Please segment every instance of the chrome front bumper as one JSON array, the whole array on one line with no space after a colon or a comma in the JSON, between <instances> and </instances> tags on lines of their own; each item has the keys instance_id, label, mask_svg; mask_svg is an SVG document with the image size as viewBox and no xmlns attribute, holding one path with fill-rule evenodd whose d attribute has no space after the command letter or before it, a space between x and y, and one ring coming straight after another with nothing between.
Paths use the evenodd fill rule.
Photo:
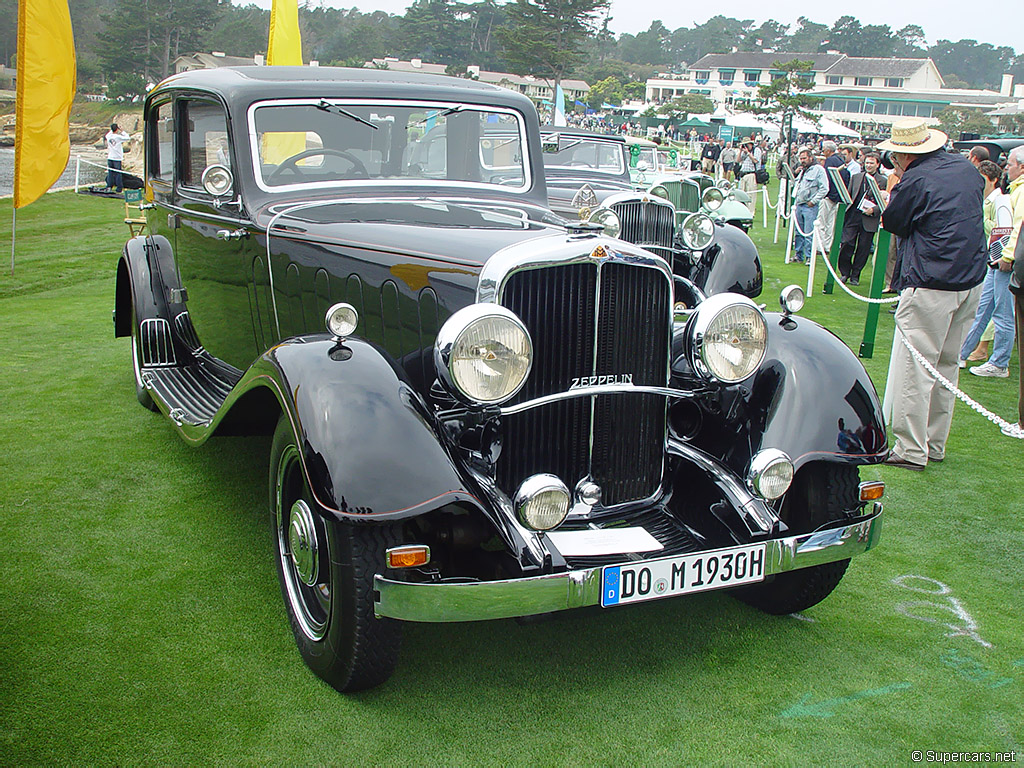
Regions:
<instances>
[{"instance_id":1,"label":"chrome front bumper","mask_svg":"<svg viewBox=\"0 0 1024 768\"><path fill-rule=\"evenodd\" d=\"M556 574L501 581L460 583L411 583L391 580L376 574L375 587L379 596L374 607L377 616L417 622L448 622L498 619L539 614L599 604L602 579L602 566ZM848 558L871 549L879 542L882 524L882 504L875 502L872 517L850 525L766 541L766 576Z\"/></svg>"}]
</instances>

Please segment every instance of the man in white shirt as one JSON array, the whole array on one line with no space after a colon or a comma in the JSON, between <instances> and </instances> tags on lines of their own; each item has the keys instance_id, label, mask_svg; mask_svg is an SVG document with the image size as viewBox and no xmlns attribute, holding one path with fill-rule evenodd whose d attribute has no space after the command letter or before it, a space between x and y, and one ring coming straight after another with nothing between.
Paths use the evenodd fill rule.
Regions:
<instances>
[{"instance_id":1,"label":"man in white shirt","mask_svg":"<svg viewBox=\"0 0 1024 768\"><path fill-rule=\"evenodd\" d=\"M855 145L849 144L845 144L840 147L844 159L846 163L845 166L851 177L862 172L862 167L857 158L859 150Z\"/></svg>"},{"instance_id":2,"label":"man in white shirt","mask_svg":"<svg viewBox=\"0 0 1024 768\"><path fill-rule=\"evenodd\" d=\"M123 181L121 172L123 157L123 142L130 140L129 133L120 130L116 123L111 125L110 130L105 136L107 151L107 166L106 187L105 191L114 191L120 194L123 190Z\"/></svg>"}]
</instances>

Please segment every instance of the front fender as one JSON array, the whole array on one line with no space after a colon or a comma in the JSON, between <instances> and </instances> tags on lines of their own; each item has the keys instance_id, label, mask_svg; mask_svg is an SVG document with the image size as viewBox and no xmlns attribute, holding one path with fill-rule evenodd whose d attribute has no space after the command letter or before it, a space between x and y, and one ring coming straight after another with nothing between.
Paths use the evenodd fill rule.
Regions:
<instances>
[{"instance_id":1,"label":"front fender","mask_svg":"<svg viewBox=\"0 0 1024 768\"><path fill-rule=\"evenodd\" d=\"M131 335L131 309L135 307L138 322L149 319L162 318L170 320L173 313L167 294L168 289L180 288L170 243L164 236L138 236L127 241L118 264L116 277L114 317L115 337L125 337Z\"/></svg>"},{"instance_id":2,"label":"front fender","mask_svg":"<svg viewBox=\"0 0 1024 768\"><path fill-rule=\"evenodd\" d=\"M751 455L764 448L776 448L786 452L792 459L796 468L815 460L830 460L856 464L883 462L888 450L881 404L870 377L857 357L839 338L818 324L805 318L784 316L777 313L766 313L769 327L769 342L765 361L753 381L746 398L751 425Z\"/></svg>"},{"instance_id":3,"label":"front fender","mask_svg":"<svg viewBox=\"0 0 1024 768\"><path fill-rule=\"evenodd\" d=\"M481 505L467 489L434 428L432 418L422 399L381 349L366 341L350 339L341 344L323 336L293 339L270 349L246 372L236 389L238 399L259 386L273 389L294 431L309 485L319 506L341 518L404 519L459 500Z\"/></svg>"},{"instance_id":4,"label":"front fender","mask_svg":"<svg viewBox=\"0 0 1024 768\"><path fill-rule=\"evenodd\" d=\"M725 292L733 292L755 298L761 294L763 278L761 264L756 247L748 235L737 228L721 223L716 223L714 241L705 251L700 261L687 276L709 296Z\"/></svg>"}]
</instances>

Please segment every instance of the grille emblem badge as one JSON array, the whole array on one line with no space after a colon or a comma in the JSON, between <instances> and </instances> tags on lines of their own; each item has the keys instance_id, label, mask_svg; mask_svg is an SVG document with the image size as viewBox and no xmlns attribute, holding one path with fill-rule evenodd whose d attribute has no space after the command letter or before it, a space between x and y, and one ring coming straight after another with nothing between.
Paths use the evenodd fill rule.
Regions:
<instances>
[{"instance_id":1,"label":"grille emblem badge","mask_svg":"<svg viewBox=\"0 0 1024 768\"><path fill-rule=\"evenodd\" d=\"M582 388L600 386L610 384L632 384L632 374L611 374L607 375L590 376L573 378L569 387L570 390Z\"/></svg>"}]
</instances>

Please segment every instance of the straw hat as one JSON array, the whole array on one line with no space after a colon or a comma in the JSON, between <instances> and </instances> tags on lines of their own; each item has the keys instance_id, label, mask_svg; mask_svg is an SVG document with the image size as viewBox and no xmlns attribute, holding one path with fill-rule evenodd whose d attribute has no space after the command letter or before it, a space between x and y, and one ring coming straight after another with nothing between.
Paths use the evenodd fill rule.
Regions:
<instances>
[{"instance_id":1,"label":"straw hat","mask_svg":"<svg viewBox=\"0 0 1024 768\"><path fill-rule=\"evenodd\" d=\"M924 118L907 118L894 123L892 127L892 135L890 139L882 142L875 147L876 150L886 150L911 154L926 154L941 148L946 144L948 137L945 133L934 129L930 129Z\"/></svg>"}]
</instances>

